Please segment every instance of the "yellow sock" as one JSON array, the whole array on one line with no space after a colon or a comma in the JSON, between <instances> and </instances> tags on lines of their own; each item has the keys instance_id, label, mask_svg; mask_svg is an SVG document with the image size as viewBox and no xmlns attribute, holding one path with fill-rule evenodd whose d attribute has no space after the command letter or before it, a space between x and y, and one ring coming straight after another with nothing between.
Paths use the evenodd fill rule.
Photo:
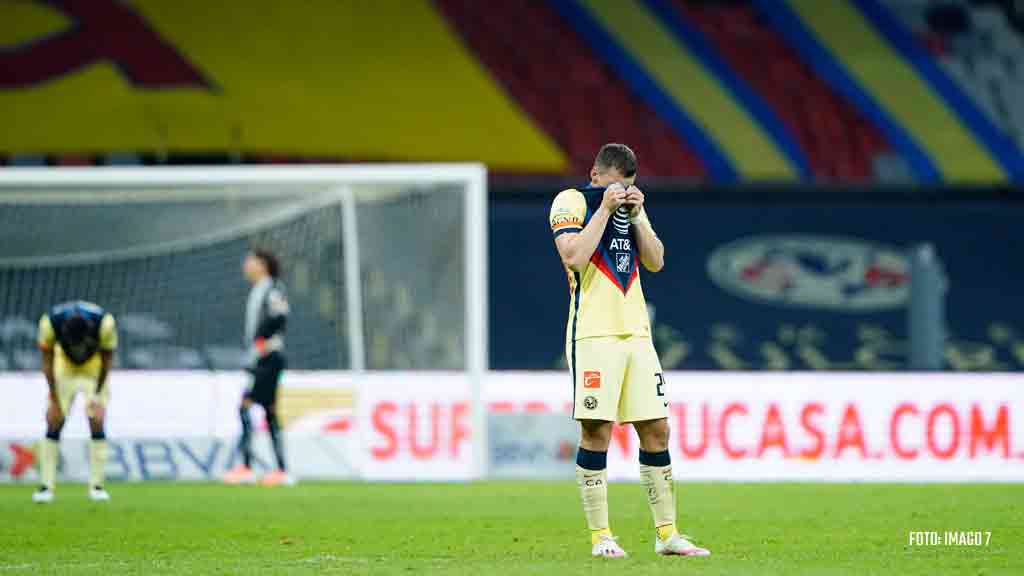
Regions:
<instances>
[{"instance_id":1,"label":"yellow sock","mask_svg":"<svg viewBox=\"0 0 1024 576\"><path fill-rule=\"evenodd\" d=\"M42 442L40 454L40 465L41 483L52 491L55 487L56 470L59 458L59 443L46 437Z\"/></svg>"},{"instance_id":2,"label":"yellow sock","mask_svg":"<svg viewBox=\"0 0 1024 576\"><path fill-rule=\"evenodd\" d=\"M677 530L675 525L676 524L672 523L667 525L659 526L656 528L658 539L663 541L666 540L678 531Z\"/></svg>"},{"instance_id":3,"label":"yellow sock","mask_svg":"<svg viewBox=\"0 0 1024 576\"><path fill-rule=\"evenodd\" d=\"M90 443L89 453L90 463L90 486L102 486L105 479L105 469L107 458L107 442L104 440L92 440Z\"/></svg>"},{"instance_id":4,"label":"yellow sock","mask_svg":"<svg viewBox=\"0 0 1024 576\"><path fill-rule=\"evenodd\" d=\"M611 536L612 534L609 528L605 528L597 530L591 530L591 538L592 544L597 544L604 535Z\"/></svg>"},{"instance_id":5,"label":"yellow sock","mask_svg":"<svg viewBox=\"0 0 1024 576\"><path fill-rule=\"evenodd\" d=\"M596 542L604 534L610 534L608 515L607 492L607 469L591 470L576 466L577 482L581 493L583 508L587 523L591 533L592 542Z\"/></svg>"},{"instance_id":6,"label":"yellow sock","mask_svg":"<svg viewBox=\"0 0 1024 576\"><path fill-rule=\"evenodd\" d=\"M641 464L640 471L643 483L647 490L649 504L659 539L665 539L671 536L675 531L676 510L671 465L655 466Z\"/></svg>"}]
</instances>

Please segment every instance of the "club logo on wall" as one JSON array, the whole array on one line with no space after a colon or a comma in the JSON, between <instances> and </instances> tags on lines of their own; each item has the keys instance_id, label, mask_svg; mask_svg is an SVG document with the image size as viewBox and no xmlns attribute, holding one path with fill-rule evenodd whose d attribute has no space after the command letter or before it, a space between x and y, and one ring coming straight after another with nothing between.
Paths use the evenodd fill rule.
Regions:
<instances>
[{"instance_id":1,"label":"club logo on wall","mask_svg":"<svg viewBox=\"0 0 1024 576\"><path fill-rule=\"evenodd\" d=\"M909 291L909 265L903 253L896 248L859 239L815 236L788 235L784 236L758 236L743 238L716 248L708 259L708 274L716 285L740 297L775 304L799 307L866 312L896 308L906 304Z\"/></svg>"}]
</instances>

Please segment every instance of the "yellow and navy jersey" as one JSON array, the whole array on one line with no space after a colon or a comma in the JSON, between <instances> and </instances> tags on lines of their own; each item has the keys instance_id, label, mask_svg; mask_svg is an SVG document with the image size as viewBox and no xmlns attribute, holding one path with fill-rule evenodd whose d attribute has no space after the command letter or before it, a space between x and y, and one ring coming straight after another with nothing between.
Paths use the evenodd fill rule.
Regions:
<instances>
[{"instance_id":1,"label":"yellow and navy jersey","mask_svg":"<svg viewBox=\"0 0 1024 576\"><path fill-rule=\"evenodd\" d=\"M639 259L635 239L627 208L621 207L610 219L599 244L582 273L566 269L570 291L569 314L566 337L568 342L584 338L603 336L650 336L650 327L645 298L640 283L638 271ZM568 232L579 232L587 225L591 216L600 206L605 188L589 186L584 188L563 190L554 198L548 221L555 237Z\"/></svg>"},{"instance_id":2,"label":"yellow and navy jersey","mask_svg":"<svg viewBox=\"0 0 1024 576\"><path fill-rule=\"evenodd\" d=\"M117 348L118 340L114 317L98 305L83 301L73 301L56 305L40 317L37 342L41 349L54 351L55 368L58 373L70 371L95 375L99 373L101 362L98 351L112 351ZM78 347L78 351L72 354L67 343L62 343L63 325L72 316L82 316L89 324L91 333L87 337L84 343Z\"/></svg>"}]
</instances>

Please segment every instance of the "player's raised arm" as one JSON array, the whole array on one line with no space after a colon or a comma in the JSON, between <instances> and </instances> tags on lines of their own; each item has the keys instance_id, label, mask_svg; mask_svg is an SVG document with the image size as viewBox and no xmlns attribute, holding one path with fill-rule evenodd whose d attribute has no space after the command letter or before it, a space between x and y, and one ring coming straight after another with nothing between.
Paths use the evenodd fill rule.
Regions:
<instances>
[{"instance_id":1,"label":"player's raised arm","mask_svg":"<svg viewBox=\"0 0 1024 576\"><path fill-rule=\"evenodd\" d=\"M576 228L564 233L559 233L558 211L562 209L557 198L552 210L552 225L556 233L555 239L556 247L563 263L568 268L577 272L582 272L597 248L611 215L626 199L626 189L620 184L613 184L605 190L601 205L592 215L586 226L579 229L583 222L582 215L575 220L567 220L567 222L577 222ZM571 212L568 216L576 216Z\"/></svg>"},{"instance_id":2,"label":"player's raised arm","mask_svg":"<svg viewBox=\"0 0 1024 576\"><path fill-rule=\"evenodd\" d=\"M627 190L626 203L633 206L630 216L630 221L633 227L637 244L639 258L644 267L651 272L658 272L664 268L664 245L655 232L644 207L645 197L642 191L632 184Z\"/></svg>"}]
</instances>

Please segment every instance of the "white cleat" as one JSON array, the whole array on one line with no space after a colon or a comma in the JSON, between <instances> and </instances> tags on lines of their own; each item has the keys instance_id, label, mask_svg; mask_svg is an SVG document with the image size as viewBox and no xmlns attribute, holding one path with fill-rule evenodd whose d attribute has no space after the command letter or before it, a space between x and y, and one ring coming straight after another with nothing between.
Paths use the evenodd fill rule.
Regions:
<instances>
[{"instance_id":1,"label":"white cleat","mask_svg":"<svg viewBox=\"0 0 1024 576\"><path fill-rule=\"evenodd\" d=\"M704 548L699 547L690 542L685 535L675 533L666 540L655 538L655 550L658 555L669 556L673 555L686 556L710 556L710 551Z\"/></svg>"},{"instance_id":2,"label":"white cleat","mask_svg":"<svg viewBox=\"0 0 1024 576\"><path fill-rule=\"evenodd\" d=\"M605 534L601 536L600 540L592 546L592 557L615 558L624 558L628 556L626 552L619 546L616 540L613 536Z\"/></svg>"},{"instance_id":3,"label":"white cleat","mask_svg":"<svg viewBox=\"0 0 1024 576\"><path fill-rule=\"evenodd\" d=\"M110 500L110 496L108 492L101 486L91 486L88 493L90 499L93 501L105 502Z\"/></svg>"},{"instance_id":4,"label":"white cleat","mask_svg":"<svg viewBox=\"0 0 1024 576\"><path fill-rule=\"evenodd\" d=\"M32 501L35 503L46 504L51 503L54 499L54 492L46 487L43 486L33 493L32 497Z\"/></svg>"}]
</instances>

